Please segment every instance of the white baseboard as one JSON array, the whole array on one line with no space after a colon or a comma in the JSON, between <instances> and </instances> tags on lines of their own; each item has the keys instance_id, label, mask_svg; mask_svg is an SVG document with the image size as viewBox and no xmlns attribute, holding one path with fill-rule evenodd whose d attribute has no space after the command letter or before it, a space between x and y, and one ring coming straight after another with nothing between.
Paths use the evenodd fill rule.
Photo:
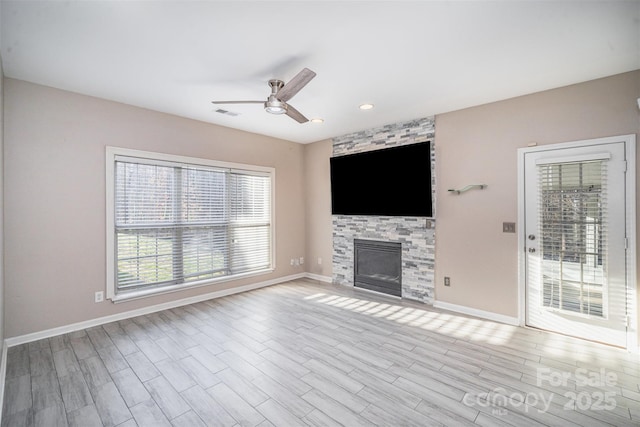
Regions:
<instances>
[{"instance_id":1,"label":"white baseboard","mask_svg":"<svg viewBox=\"0 0 640 427\"><path fill-rule=\"evenodd\" d=\"M129 311L54 328L46 330L5 339L0 366L0 382L4 380L4 373L6 369L6 356L7 348L55 336L130 318L212 299L257 289L297 279L307 278L332 284L332 277L309 273L300 273L293 275L287 276L243 286L208 293ZM502 315L472 308L439 301L434 301L434 307L512 325L519 326L518 318ZM5 388L0 388L0 399L2 392Z\"/></svg>"},{"instance_id":2,"label":"white baseboard","mask_svg":"<svg viewBox=\"0 0 640 427\"><path fill-rule=\"evenodd\" d=\"M6 378L7 360L7 350L8 346L6 340L0 344L2 344L2 349L0 361L0 408L3 408L4 398L5 382ZM0 424L2 421L2 411L0 411Z\"/></svg>"},{"instance_id":3,"label":"white baseboard","mask_svg":"<svg viewBox=\"0 0 640 427\"><path fill-rule=\"evenodd\" d=\"M6 348L31 342L100 325L130 318L199 302L257 289L289 281L307 277L306 273L301 273L293 275L287 276L243 286L216 291L201 295L177 300L116 314L58 327L42 331L9 338L5 340L4 352L6 353Z\"/></svg>"},{"instance_id":4,"label":"white baseboard","mask_svg":"<svg viewBox=\"0 0 640 427\"><path fill-rule=\"evenodd\" d=\"M333 281L332 277L320 275L312 273L305 273L305 277L310 279L328 283L332 283Z\"/></svg>"},{"instance_id":5,"label":"white baseboard","mask_svg":"<svg viewBox=\"0 0 640 427\"><path fill-rule=\"evenodd\" d=\"M437 308L481 318L515 326L520 326L520 323L517 317L512 317L486 311L464 306L449 303L440 301L434 301L433 306Z\"/></svg>"}]
</instances>

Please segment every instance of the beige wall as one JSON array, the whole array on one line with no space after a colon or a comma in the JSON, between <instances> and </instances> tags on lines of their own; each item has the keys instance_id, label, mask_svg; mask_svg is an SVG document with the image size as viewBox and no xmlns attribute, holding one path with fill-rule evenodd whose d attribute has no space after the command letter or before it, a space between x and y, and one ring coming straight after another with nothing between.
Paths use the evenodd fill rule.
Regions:
<instances>
[{"instance_id":1,"label":"beige wall","mask_svg":"<svg viewBox=\"0 0 640 427\"><path fill-rule=\"evenodd\" d=\"M6 337L12 337L131 310L172 300L304 272L304 267L291 267L290 258L305 256L305 222L303 158L304 145L221 127L10 79L5 79L5 216L6 280L5 285ZM225 161L276 167L276 271L272 274L118 304L109 302L93 303L94 292L105 289L105 149L106 145Z\"/></svg>"},{"instance_id":2,"label":"beige wall","mask_svg":"<svg viewBox=\"0 0 640 427\"><path fill-rule=\"evenodd\" d=\"M639 112L636 99L640 97L640 70L593 81L436 116L436 171L437 183L436 260L436 299L442 301L514 317L518 317L517 306L518 276L517 235L502 233L502 221L517 222L517 149L534 142L540 145L626 134L638 134L640 130ZM488 184L485 190L474 190L459 196L448 194L447 189L475 183ZM443 287L444 276L451 277L451 287Z\"/></svg>"},{"instance_id":3,"label":"beige wall","mask_svg":"<svg viewBox=\"0 0 640 427\"><path fill-rule=\"evenodd\" d=\"M333 148L331 139L318 142L306 145L304 156L305 182L305 201L307 221L306 238L306 252L307 256L306 271L310 273L322 276L330 281L332 277L332 259L333 249L331 207L330 168L329 160L332 154ZM320 257L321 264L317 263Z\"/></svg>"},{"instance_id":4,"label":"beige wall","mask_svg":"<svg viewBox=\"0 0 640 427\"><path fill-rule=\"evenodd\" d=\"M304 272L331 278L332 237L329 166L332 149L331 140L301 145L57 90L5 78L5 294L5 337L12 337L222 289ZM119 304L93 303L93 292L105 289L105 214L104 149L107 145L276 167L277 271L271 275ZM640 132L640 121L636 100L640 95L640 71L616 76L436 116L437 198L436 245L436 300L517 317L517 235L502 233L502 222L517 220L517 149L533 142L544 144ZM474 182L488 183L489 188L455 197L445 190ZM304 267L290 267L289 258L306 256ZM452 287L442 286L444 276L451 276Z\"/></svg>"},{"instance_id":5,"label":"beige wall","mask_svg":"<svg viewBox=\"0 0 640 427\"><path fill-rule=\"evenodd\" d=\"M547 144L640 132L639 112L636 99L640 97L640 70L593 81L436 116L436 180L437 184L436 235L436 300L513 317L518 317L518 278L517 235L502 233L502 222L517 222L517 149L532 143ZM328 238L331 224L328 159L331 155L330 140L308 145L305 154L305 164L315 166L307 171L307 212L309 216L307 253L331 254L331 242ZM460 187L472 183L488 183L488 189L470 191L461 196L450 195L446 189ZM443 287L444 276L451 277L451 287ZM332 271L326 266L323 274L330 276Z\"/></svg>"}]
</instances>

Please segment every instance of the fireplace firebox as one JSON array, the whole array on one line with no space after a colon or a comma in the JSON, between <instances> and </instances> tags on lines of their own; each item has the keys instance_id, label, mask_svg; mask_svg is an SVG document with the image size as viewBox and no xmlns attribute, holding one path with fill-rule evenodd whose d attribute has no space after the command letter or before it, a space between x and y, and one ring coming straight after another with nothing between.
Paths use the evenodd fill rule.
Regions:
<instances>
[{"instance_id":1,"label":"fireplace firebox","mask_svg":"<svg viewBox=\"0 0 640 427\"><path fill-rule=\"evenodd\" d=\"M393 242L358 239L354 239L354 286L374 291L388 294L396 296L401 296L402 275L402 248L401 243Z\"/></svg>"}]
</instances>

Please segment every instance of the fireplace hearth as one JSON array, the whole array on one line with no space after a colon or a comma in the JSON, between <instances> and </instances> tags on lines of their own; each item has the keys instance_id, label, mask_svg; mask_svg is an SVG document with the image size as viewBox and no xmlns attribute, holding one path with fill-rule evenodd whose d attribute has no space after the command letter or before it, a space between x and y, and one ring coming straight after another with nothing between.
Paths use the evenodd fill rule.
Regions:
<instances>
[{"instance_id":1,"label":"fireplace hearth","mask_svg":"<svg viewBox=\"0 0 640 427\"><path fill-rule=\"evenodd\" d=\"M359 239L354 239L354 286L374 291L396 296L401 296L402 290L402 243Z\"/></svg>"}]
</instances>

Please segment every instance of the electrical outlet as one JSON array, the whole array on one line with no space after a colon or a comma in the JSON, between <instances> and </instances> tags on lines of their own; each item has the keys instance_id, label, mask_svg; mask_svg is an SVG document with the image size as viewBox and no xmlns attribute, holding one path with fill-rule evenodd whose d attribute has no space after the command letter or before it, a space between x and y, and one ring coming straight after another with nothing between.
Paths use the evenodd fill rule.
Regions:
<instances>
[{"instance_id":1,"label":"electrical outlet","mask_svg":"<svg viewBox=\"0 0 640 427\"><path fill-rule=\"evenodd\" d=\"M97 291L99 292L95 292L95 303L98 303L104 301L104 295L103 291Z\"/></svg>"},{"instance_id":2,"label":"electrical outlet","mask_svg":"<svg viewBox=\"0 0 640 427\"><path fill-rule=\"evenodd\" d=\"M299 266L300 264L299 259L297 258L295 259L294 260L294 264L295 266Z\"/></svg>"},{"instance_id":3,"label":"electrical outlet","mask_svg":"<svg viewBox=\"0 0 640 427\"><path fill-rule=\"evenodd\" d=\"M300 257L299 260L300 265L303 265L304 263L304 257Z\"/></svg>"},{"instance_id":4,"label":"electrical outlet","mask_svg":"<svg viewBox=\"0 0 640 427\"><path fill-rule=\"evenodd\" d=\"M444 277L444 286L445 286L449 287L450 285L450 278L448 277Z\"/></svg>"},{"instance_id":5,"label":"electrical outlet","mask_svg":"<svg viewBox=\"0 0 640 427\"><path fill-rule=\"evenodd\" d=\"M317 264L320 265L322 264L322 259L323 258L319 257L317 259Z\"/></svg>"},{"instance_id":6,"label":"electrical outlet","mask_svg":"<svg viewBox=\"0 0 640 427\"><path fill-rule=\"evenodd\" d=\"M290 261L290 265L293 266L295 265L295 260L292 258Z\"/></svg>"}]
</instances>

